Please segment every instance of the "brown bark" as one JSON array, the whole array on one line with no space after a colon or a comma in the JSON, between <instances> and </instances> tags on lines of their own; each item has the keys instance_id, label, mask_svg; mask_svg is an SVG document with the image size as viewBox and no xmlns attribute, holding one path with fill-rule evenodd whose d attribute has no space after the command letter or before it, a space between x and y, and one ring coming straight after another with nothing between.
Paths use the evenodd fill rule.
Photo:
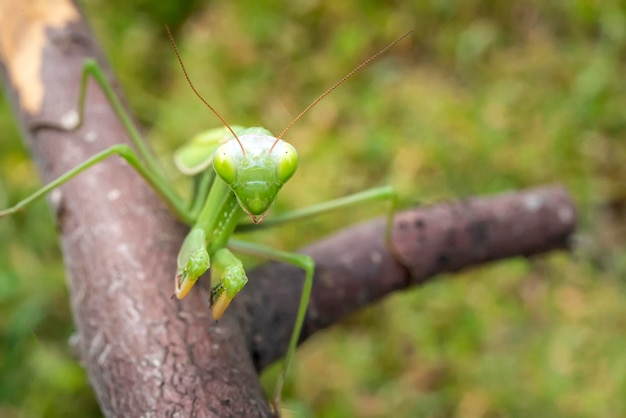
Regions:
<instances>
[{"instance_id":1,"label":"brown bark","mask_svg":"<svg viewBox=\"0 0 626 418\"><path fill-rule=\"evenodd\" d=\"M144 181L116 156L102 163L62 186L52 199L60 231L77 334L77 347L104 413L108 416L170 415L191 416L267 416L271 414L255 373L284 353L296 310L302 274L301 270L272 262L250 273L250 282L219 324L210 319L206 291L198 286L184 301L171 300L175 255L186 230L174 221ZM383 223L379 220L351 228L305 249L317 262L316 278L303 338L397 289L419 284L441 272L452 271L500 258L530 255L565 246L576 224L573 206L563 189L553 187L418 209L399 214L394 225L394 245L406 267L393 259L382 239ZM90 81L84 126L73 132L29 129L38 120L59 120L76 105L82 63L86 57L95 57L106 70L106 64L73 3L63 0L36 2L6 1L0 5L2 68L6 85L22 127L46 183L99 151L128 138L97 86Z\"/></svg>"},{"instance_id":2,"label":"brown bark","mask_svg":"<svg viewBox=\"0 0 626 418\"><path fill-rule=\"evenodd\" d=\"M113 157L75 178L51 195L59 227L77 336L77 348L103 411L108 416L185 416L270 416L270 411L245 344L239 324L228 315L218 325L210 320L206 293L200 289L182 301L172 300L175 260L185 229L175 222L149 187L123 160ZM127 136L95 82L89 84L84 125L78 131L30 130L34 121L59 121L76 106L81 70L85 58L94 57L107 69L99 50L73 3L60 0L38 2L6 1L0 5L2 52L4 79L25 135L46 183L96 153L118 142L128 142Z\"/></svg>"},{"instance_id":3,"label":"brown bark","mask_svg":"<svg viewBox=\"0 0 626 418\"><path fill-rule=\"evenodd\" d=\"M316 272L310 305L301 337L301 341L358 309L370 304L394 291L421 284L441 273L456 271L495 260L518 256L527 257L556 249L566 249L576 226L576 216L573 203L564 189L558 186L549 186L523 191L417 208L398 213L394 223L393 242L398 258L391 254L384 240L384 219L379 219L346 229L303 250L316 260ZM245 317L241 320L257 368L261 369L284 354L288 342L290 327L298 307L298 298L304 274L295 267L276 263L269 263L250 272L250 282L234 303L244 305L237 312Z\"/></svg>"}]
</instances>

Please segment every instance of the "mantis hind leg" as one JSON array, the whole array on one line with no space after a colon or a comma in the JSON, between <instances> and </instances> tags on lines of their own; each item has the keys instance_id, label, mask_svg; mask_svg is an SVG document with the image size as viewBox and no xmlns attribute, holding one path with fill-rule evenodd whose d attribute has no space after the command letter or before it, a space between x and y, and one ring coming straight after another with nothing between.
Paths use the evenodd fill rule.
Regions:
<instances>
[{"instance_id":1,"label":"mantis hind leg","mask_svg":"<svg viewBox=\"0 0 626 418\"><path fill-rule=\"evenodd\" d=\"M299 307L285 357L272 399L272 405L276 413L279 413L280 402L285 379L294 356L304 322L310 298L313 281L315 265L314 261L310 256L278 250L255 244L243 241L231 239L227 245L235 251L271 259L291 264L301 268L305 271L305 277L299 303Z\"/></svg>"},{"instance_id":2,"label":"mantis hind leg","mask_svg":"<svg viewBox=\"0 0 626 418\"><path fill-rule=\"evenodd\" d=\"M185 204L180 197L173 192L162 178L151 171L128 145L124 144L117 144L96 154L78 166L72 169L43 187L34 193L10 208L0 211L0 218L14 213L18 211L44 196L57 187L65 183L82 172L113 155L118 155L127 161L150 185L160 196L177 217L184 222L191 223L192 221L191 216Z\"/></svg>"},{"instance_id":3,"label":"mantis hind leg","mask_svg":"<svg viewBox=\"0 0 626 418\"><path fill-rule=\"evenodd\" d=\"M52 129L64 131L72 131L81 127L84 122L88 81L91 76L97 82L114 112L124 127L137 151L124 144L117 144L96 154L81 164L67 172L28 197L19 202L13 207L0 211L0 217L8 215L17 211L31 203L90 167L113 155L117 155L125 159L149 184L159 195L177 218L186 223L192 223L193 215L177 193L173 190L167 181L159 174L160 169L153 155L142 139L138 131L97 62L92 59L86 59L83 64L78 98L75 113L61 122L39 121L32 124L30 128L35 130L46 129Z\"/></svg>"},{"instance_id":4,"label":"mantis hind leg","mask_svg":"<svg viewBox=\"0 0 626 418\"><path fill-rule=\"evenodd\" d=\"M64 118L61 122L39 121L32 124L31 128L35 130L46 129L50 129L72 131L81 127L84 121L84 117L86 104L86 95L89 77L92 77L97 82L114 112L124 127L142 159L144 160L149 169L156 173L160 171L157 163L151 151L146 145L127 112L122 105L113 88L107 79L99 65L94 59L86 59L83 64L81 76L80 87L75 113Z\"/></svg>"}]
</instances>

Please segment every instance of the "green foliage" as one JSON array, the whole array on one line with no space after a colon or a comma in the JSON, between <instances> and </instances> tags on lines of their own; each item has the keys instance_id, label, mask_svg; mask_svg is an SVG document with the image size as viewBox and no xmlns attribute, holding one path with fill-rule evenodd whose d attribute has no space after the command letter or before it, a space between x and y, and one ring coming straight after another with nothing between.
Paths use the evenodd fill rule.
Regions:
<instances>
[{"instance_id":1,"label":"green foliage","mask_svg":"<svg viewBox=\"0 0 626 418\"><path fill-rule=\"evenodd\" d=\"M149 132L149 141L165 156L194 134L220 124L186 86L162 27L170 23L195 86L232 124L266 127L277 134L306 105L358 63L407 30L416 30L412 41L404 42L331 95L294 127L287 136L301 154L300 169L280 195L276 210L296 208L377 185L395 185L407 205L559 182L565 185L577 201L581 226L575 258L564 254L500 262L393 296L309 341L298 353L285 400L297 417L486 416L587 417L626 415L626 364L624 360L626 304L626 140L626 64L626 7L622 1L431 1L397 2L298 0L283 4L267 1L191 2L97 1L84 5L120 79L132 108ZM83 417L99 415L85 375L72 357L67 343L72 327L55 229L45 204L39 204L0 223L0 415L11 417ZM0 111L0 206L4 208L38 187L37 175L24 151L6 104ZM381 212L375 209L335 215L258 236L268 244L292 249L359 218Z\"/></svg>"}]
</instances>

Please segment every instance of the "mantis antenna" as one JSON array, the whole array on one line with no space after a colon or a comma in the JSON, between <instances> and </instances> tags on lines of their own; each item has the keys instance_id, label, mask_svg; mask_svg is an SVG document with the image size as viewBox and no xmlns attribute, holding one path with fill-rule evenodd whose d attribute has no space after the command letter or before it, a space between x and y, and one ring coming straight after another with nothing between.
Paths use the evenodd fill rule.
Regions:
<instances>
[{"instance_id":1,"label":"mantis antenna","mask_svg":"<svg viewBox=\"0 0 626 418\"><path fill-rule=\"evenodd\" d=\"M242 150L244 156L246 153L245 149L242 144L237 135L231 127L219 113L201 96L194 86L187 72L172 34L168 25L165 25L169 39L185 77L188 83L192 90L199 99L216 115L223 124L231 133L234 137Z\"/></svg>"},{"instance_id":2,"label":"mantis antenna","mask_svg":"<svg viewBox=\"0 0 626 418\"><path fill-rule=\"evenodd\" d=\"M270 153L278 142L293 125L298 121L310 110L334 90L356 73L395 45L413 33L413 29L406 33L392 42L356 67L343 77L307 106L300 114L296 116L282 132L278 136L270 149Z\"/></svg>"}]
</instances>

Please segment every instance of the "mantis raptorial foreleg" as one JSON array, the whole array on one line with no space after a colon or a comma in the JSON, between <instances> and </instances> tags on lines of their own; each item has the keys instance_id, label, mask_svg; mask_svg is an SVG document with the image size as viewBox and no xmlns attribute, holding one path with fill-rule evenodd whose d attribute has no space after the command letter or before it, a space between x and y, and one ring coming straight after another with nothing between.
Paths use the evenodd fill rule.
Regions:
<instances>
[{"instance_id":1,"label":"mantis raptorial foreleg","mask_svg":"<svg viewBox=\"0 0 626 418\"><path fill-rule=\"evenodd\" d=\"M206 234L203 229L193 227L186 236L182 244L177 257L177 270L179 275L183 276L185 280L196 280L206 272L210 266L210 257L206 243ZM178 296L184 292L181 297L184 297L191 288L191 287L181 290L180 285L183 280L177 279L175 282L175 291Z\"/></svg>"},{"instance_id":2,"label":"mantis raptorial foreleg","mask_svg":"<svg viewBox=\"0 0 626 418\"><path fill-rule=\"evenodd\" d=\"M211 269L211 294L212 310L213 316L217 318L221 317L234 298L243 288L246 284L248 280L244 270L243 263L227 248L222 248L214 253Z\"/></svg>"},{"instance_id":3,"label":"mantis raptorial foreleg","mask_svg":"<svg viewBox=\"0 0 626 418\"><path fill-rule=\"evenodd\" d=\"M211 187L215 180L216 174L214 170L206 170L193 178L194 184L192 198L189 205L191 217L196 220L208 196Z\"/></svg>"}]
</instances>

